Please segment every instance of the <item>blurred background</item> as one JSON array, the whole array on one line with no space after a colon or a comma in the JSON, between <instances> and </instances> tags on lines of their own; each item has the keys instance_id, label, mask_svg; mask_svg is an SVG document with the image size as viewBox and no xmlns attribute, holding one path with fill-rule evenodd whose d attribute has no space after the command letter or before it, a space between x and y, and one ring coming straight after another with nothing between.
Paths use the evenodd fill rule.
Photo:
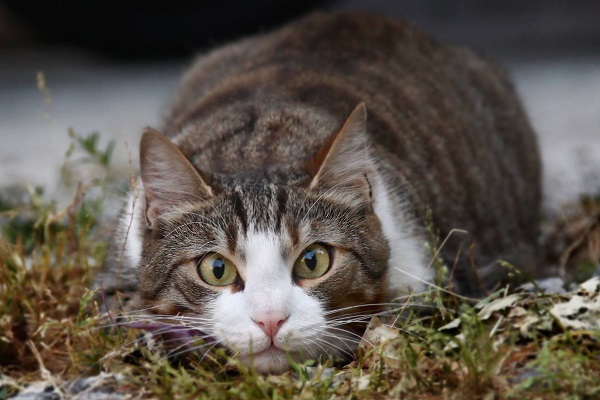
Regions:
<instances>
[{"instance_id":1,"label":"blurred background","mask_svg":"<svg viewBox=\"0 0 600 400\"><path fill-rule=\"evenodd\" d=\"M539 137L544 161L546 208L551 211L582 193L597 193L600 188L600 2L593 0L343 0L257 0L250 2L227 0L216 2L189 0L158 1L154 0L54 1L0 0L0 189L23 183L45 186L50 193L58 190L60 168L71 139L67 133L70 128L83 135L98 131L103 143L117 139L114 163L127 172L129 153L135 165L140 131L146 125L157 125L181 74L197 53L244 35L268 30L310 11L348 9L374 11L406 20L446 42L472 47L508 70L523 100Z\"/></svg>"}]
</instances>

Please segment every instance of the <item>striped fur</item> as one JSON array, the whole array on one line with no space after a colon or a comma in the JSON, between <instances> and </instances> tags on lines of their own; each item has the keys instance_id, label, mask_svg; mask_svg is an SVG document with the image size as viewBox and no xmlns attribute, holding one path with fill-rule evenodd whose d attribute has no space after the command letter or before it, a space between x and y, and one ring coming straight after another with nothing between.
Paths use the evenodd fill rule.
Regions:
<instances>
[{"instance_id":1,"label":"striped fur","mask_svg":"<svg viewBox=\"0 0 600 400\"><path fill-rule=\"evenodd\" d=\"M364 316L382 309L381 304L418 288L432 276L426 249L425 216L429 209L441 239L457 228L469 231L469 238L450 237L441 254L453 268L456 287L466 294L478 294L497 286L507 275L495 262L501 258L526 270L534 265L540 201L540 167L536 139L514 91L503 73L468 50L440 44L419 31L389 18L360 14L314 14L274 32L230 44L201 56L187 73L167 113L162 131L175 145L149 129L141 143L141 174L143 189L137 212L127 211L123 226L129 226L133 214L133 230L122 229L114 249L126 249L126 257L113 256L101 278L107 281L118 268L138 277L133 289L139 307L155 307L155 313L196 316L207 322L198 327L266 373L287 369L285 351L300 359L324 353L348 355L365 326L352 323L342 324L344 331L333 332L333 321L360 309ZM333 264L325 275L313 280L297 280L291 272L295 261L311 243L324 243L331 247ZM207 252L220 252L235 264L239 275L229 287L212 287L197 276L196 263ZM251 316L273 311L288 317L270 342Z\"/></svg>"}]
</instances>

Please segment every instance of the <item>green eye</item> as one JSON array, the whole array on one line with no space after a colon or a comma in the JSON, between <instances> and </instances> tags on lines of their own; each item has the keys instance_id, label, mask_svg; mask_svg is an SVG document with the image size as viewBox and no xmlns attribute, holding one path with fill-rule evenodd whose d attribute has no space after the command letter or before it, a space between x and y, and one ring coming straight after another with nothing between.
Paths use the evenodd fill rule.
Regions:
<instances>
[{"instance_id":1,"label":"green eye","mask_svg":"<svg viewBox=\"0 0 600 400\"><path fill-rule=\"evenodd\" d=\"M197 271L202 280L203 280L208 284L214 286L226 286L232 284L235 280L237 276L237 270L233 263L219 253L207 253L200 261L197 267Z\"/></svg>"},{"instance_id":2,"label":"green eye","mask_svg":"<svg viewBox=\"0 0 600 400\"><path fill-rule=\"evenodd\" d=\"M295 263L294 268L294 272L296 276L302 279L315 279L324 275L329 269L331 262L329 253L326 247L320 244L312 244L305 249Z\"/></svg>"}]
</instances>

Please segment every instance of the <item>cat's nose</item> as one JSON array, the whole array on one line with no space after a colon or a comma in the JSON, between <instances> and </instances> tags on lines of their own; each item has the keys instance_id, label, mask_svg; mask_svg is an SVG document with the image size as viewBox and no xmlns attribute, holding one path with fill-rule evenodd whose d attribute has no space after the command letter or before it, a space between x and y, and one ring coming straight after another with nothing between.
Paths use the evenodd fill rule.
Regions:
<instances>
[{"instance_id":1,"label":"cat's nose","mask_svg":"<svg viewBox=\"0 0 600 400\"><path fill-rule=\"evenodd\" d=\"M271 338L274 338L283 324L284 324L289 315L281 311L266 311L268 312L255 313L252 318L257 325L265 332L265 334Z\"/></svg>"}]
</instances>

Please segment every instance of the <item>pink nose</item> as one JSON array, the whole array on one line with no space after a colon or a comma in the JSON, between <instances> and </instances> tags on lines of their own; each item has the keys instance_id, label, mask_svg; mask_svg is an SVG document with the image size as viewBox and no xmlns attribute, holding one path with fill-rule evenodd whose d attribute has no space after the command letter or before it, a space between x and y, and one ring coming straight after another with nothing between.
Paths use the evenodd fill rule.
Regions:
<instances>
[{"instance_id":1,"label":"pink nose","mask_svg":"<svg viewBox=\"0 0 600 400\"><path fill-rule=\"evenodd\" d=\"M275 337L281 327L285 322L289 316L287 314L281 311L268 311L266 312L255 313L252 319L271 339Z\"/></svg>"}]
</instances>

